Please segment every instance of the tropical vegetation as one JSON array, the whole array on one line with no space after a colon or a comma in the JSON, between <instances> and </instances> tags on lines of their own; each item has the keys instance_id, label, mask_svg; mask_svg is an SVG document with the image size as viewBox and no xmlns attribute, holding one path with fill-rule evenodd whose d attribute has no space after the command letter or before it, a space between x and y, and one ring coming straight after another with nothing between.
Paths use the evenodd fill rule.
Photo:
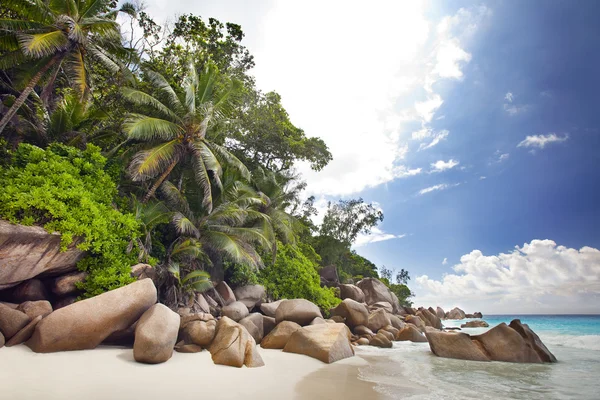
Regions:
<instances>
[{"instance_id":1,"label":"tropical vegetation","mask_svg":"<svg viewBox=\"0 0 600 400\"><path fill-rule=\"evenodd\" d=\"M130 283L131 266L139 262L154 265L160 301L173 307L190 305L197 293L212 289L214 281L226 280L233 286L261 283L272 299L300 297L312 300L325 311L339 303L335 289L321 287L319 269L334 265L341 282L353 282L365 277L380 277L378 267L351 248L360 235L368 234L384 217L377 207L358 198L330 202L321 225L313 223L317 212L314 196L306 198L304 182L294 169L298 162L308 163L315 172L324 168L333 157L322 139L311 137L292 123L279 94L260 92L250 72L255 60L242 43L244 34L239 25L183 14L171 25L160 25L140 7L126 2L118 8L115 0L2 0L0 8L0 217L16 223L39 226L61 233L63 247L76 246L88 254L77 266L90 274L81 287L84 298ZM408 305L407 273L393 284L383 268L382 280Z\"/></svg>"}]
</instances>

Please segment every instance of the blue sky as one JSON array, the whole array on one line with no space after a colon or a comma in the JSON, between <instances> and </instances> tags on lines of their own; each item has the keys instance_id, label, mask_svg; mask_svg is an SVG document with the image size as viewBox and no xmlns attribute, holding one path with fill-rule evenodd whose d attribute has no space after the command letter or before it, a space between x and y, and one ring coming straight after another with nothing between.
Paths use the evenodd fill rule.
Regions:
<instances>
[{"instance_id":1,"label":"blue sky","mask_svg":"<svg viewBox=\"0 0 600 400\"><path fill-rule=\"evenodd\" d=\"M255 56L257 85L264 90L279 91L294 123L311 135L322 137L329 145L335 159L320 173L311 172L306 165L297 165L308 183L308 193L316 196L322 209L330 199L360 197L376 203L384 210L385 221L370 237L362 237L356 248L360 254L391 269L409 269L418 305L462 306L466 311L539 313L600 312L600 189L596 188L599 176L600 120L597 97L600 87L600 23L600 3L593 1L425 1L421 2L283 1L232 1L148 0L150 15L173 15L190 12L241 24L246 34L245 44Z\"/></svg>"}]
</instances>

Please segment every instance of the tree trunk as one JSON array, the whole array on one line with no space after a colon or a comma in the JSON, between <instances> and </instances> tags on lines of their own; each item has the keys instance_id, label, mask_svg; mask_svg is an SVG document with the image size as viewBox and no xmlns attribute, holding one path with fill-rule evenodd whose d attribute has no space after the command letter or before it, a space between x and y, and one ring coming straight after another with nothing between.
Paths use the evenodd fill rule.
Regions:
<instances>
[{"instance_id":1,"label":"tree trunk","mask_svg":"<svg viewBox=\"0 0 600 400\"><path fill-rule=\"evenodd\" d=\"M45 65L35 74L15 102L8 111L2 118L0 121L0 133L2 133L11 118L15 115L18 110L25 102L37 83L47 71L63 57L63 53L58 53Z\"/></svg>"},{"instance_id":2,"label":"tree trunk","mask_svg":"<svg viewBox=\"0 0 600 400\"><path fill-rule=\"evenodd\" d=\"M179 160L174 160L169 166L167 169L159 178L150 189L147 194L143 197L142 203L147 203L148 201L154 194L158 188L162 183L168 176L176 165L178 161Z\"/></svg>"}]
</instances>

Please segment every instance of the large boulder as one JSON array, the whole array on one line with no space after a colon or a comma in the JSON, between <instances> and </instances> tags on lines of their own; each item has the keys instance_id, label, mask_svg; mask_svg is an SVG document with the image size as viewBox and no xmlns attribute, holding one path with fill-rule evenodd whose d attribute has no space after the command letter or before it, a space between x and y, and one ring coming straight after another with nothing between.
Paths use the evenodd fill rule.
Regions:
<instances>
[{"instance_id":1,"label":"large boulder","mask_svg":"<svg viewBox=\"0 0 600 400\"><path fill-rule=\"evenodd\" d=\"M422 319L418 316L411 315L407 315L405 318L405 322L409 324L411 324L418 328L420 332L425 332L425 329L426 325Z\"/></svg>"},{"instance_id":2,"label":"large boulder","mask_svg":"<svg viewBox=\"0 0 600 400\"><path fill-rule=\"evenodd\" d=\"M275 316L277 323L284 321L292 321L297 323L302 326L310 324L315 317L322 317L321 313L318 307L310 301L303 299L293 299L291 300L285 300L277 307L276 316Z\"/></svg>"},{"instance_id":3,"label":"large boulder","mask_svg":"<svg viewBox=\"0 0 600 400\"><path fill-rule=\"evenodd\" d=\"M244 327L227 317L222 317L217 324L216 335L209 349L214 363L216 364L232 366L240 368L244 365L248 367L257 367L264 366L264 363L256 348L256 344L253 338Z\"/></svg>"},{"instance_id":4,"label":"large boulder","mask_svg":"<svg viewBox=\"0 0 600 400\"><path fill-rule=\"evenodd\" d=\"M391 321L388 313L383 309L378 309L371 313L368 317L367 327L375 332L384 327L388 325L391 325Z\"/></svg>"},{"instance_id":5,"label":"large boulder","mask_svg":"<svg viewBox=\"0 0 600 400\"><path fill-rule=\"evenodd\" d=\"M0 289L8 288L16 285L21 282L43 274L57 274L75 270L77 262L84 257L85 253L75 247L80 242L76 239L65 251L61 251L61 235L57 233L48 233L42 227L16 225L0 220L0 260L2 260L2 268L0 268Z\"/></svg>"},{"instance_id":6,"label":"large boulder","mask_svg":"<svg viewBox=\"0 0 600 400\"><path fill-rule=\"evenodd\" d=\"M138 280L149 278L154 280L156 276L156 272L155 268L148 264L143 263L139 263L131 267L131 271L130 276Z\"/></svg>"},{"instance_id":7,"label":"large boulder","mask_svg":"<svg viewBox=\"0 0 600 400\"><path fill-rule=\"evenodd\" d=\"M397 338L398 341L402 341L421 342L427 342L427 338L412 324L407 324L404 328L399 331Z\"/></svg>"},{"instance_id":8,"label":"large boulder","mask_svg":"<svg viewBox=\"0 0 600 400\"><path fill-rule=\"evenodd\" d=\"M513 320L510 325L502 323L482 334L470 336L464 333L448 332L427 332L431 350L436 356L470 360L487 361L499 361L521 363L535 363L556 362L556 358L546 347L539 338L526 324L522 324L519 320Z\"/></svg>"},{"instance_id":9,"label":"large boulder","mask_svg":"<svg viewBox=\"0 0 600 400\"><path fill-rule=\"evenodd\" d=\"M367 325L369 320L369 314L367 308L362 304L354 300L348 298L343 300L340 304L331 310L330 312L332 316L339 316L345 319L345 323L351 328L360 325Z\"/></svg>"},{"instance_id":10,"label":"large boulder","mask_svg":"<svg viewBox=\"0 0 600 400\"><path fill-rule=\"evenodd\" d=\"M370 339L369 344L372 346L383 348L392 348L393 346L392 339L386 335L385 335L383 329Z\"/></svg>"},{"instance_id":11,"label":"large boulder","mask_svg":"<svg viewBox=\"0 0 600 400\"><path fill-rule=\"evenodd\" d=\"M3 291L2 297L14 303L21 303L27 301L47 300L50 297L43 282L38 279L30 279L8 290Z\"/></svg>"},{"instance_id":12,"label":"large boulder","mask_svg":"<svg viewBox=\"0 0 600 400\"><path fill-rule=\"evenodd\" d=\"M197 310L198 308L201 312L206 313L210 313L210 306L207 301L205 297L202 293L196 293L195 298L195 305Z\"/></svg>"},{"instance_id":13,"label":"large boulder","mask_svg":"<svg viewBox=\"0 0 600 400\"><path fill-rule=\"evenodd\" d=\"M416 316L420 317L426 325L430 326L437 329L442 329L442 324L440 318L438 318L436 314L431 312L427 309L421 308L423 309L418 310Z\"/></svg>"},{"instance_id":14,"label":"large boulder","mask_svg":"<svg viewBox=\"0 0 600 400\"><path fill-rule=\"evenodd\" d=\"M263 338L264 334L263 315L259 313L253 313L239 321L239 324L245 327L246 329L255 340L256 344L260 344Z\"/></svg>"},{"instance_id":15,"label":"large boulder","mask_svg":"<svg viewBox=\"0 0 600 400\"><path fill-rule=\"evenodd\" d=\"M2 348L5 344L5 339L1 331L0 334L0 348Z\"/></svg>"},{"instance_id":16,"label":"large boulder","mask_svg":"<svg viewBox=\"0 0 600 400\"><path fill-rule=\"evenodd\" d=\"M486 321L480 320L475 320L473 321L469 321L466 323L465 324L461 324L461 328L476 328L489 327L489 325Z\"/></svg>"},{"instance_id":17,"label":"large boulder","mask_svg":"<svg viewBox=\"0 0 600 400\"><path fill-rule=\"evenodd\" d=\"M261 347L267 349L283 349L287 343L292 334L296 331L302 327L298 324L291 321L283 321L275 326L275 327L270 333L265 336L261 342Z\"/></svg>"},{"instance_id":18,"label":"large boulder","mask_svg":"<svg viewBox=\"0 0 600 400\"><path fill-rule=\"evenodd\" d=\"M236 301L236 299L235 295L229 286L225 281L221 281L220 283L215 286L215 289L218 294L223 301L223 306L226 306Z\"/></svg>"},{"instance_id":19,"label":"large boulder","mask_svg":"<svg viewBox=\"0 0 600 400\"><path fill-rule=\"evenodd\" d=\"M451 319L456 320L465 319L466 316L464 311L457 307L446 313L446 319Z\"/></svg>"},{"instance_id":20,"label":"large boulder","mask_svg":"<svg viewBox=\"0 0 600 400\"><path fill-rule=\"evenodd\" d=\"M378 302L388 302L393 306L397 303L397 299L394 299L391 292L384 283L375 278L364 278L356 284L363 292L365 296L365 300L368 305L372 305ZM392 311L397 313L397 308Z\"/></svg>"},{"instance_id":21,"label":"large boulder","mask_svg":"<svg viewBox=\"0 0 600 400\"><path fill-rule=\"evenodd\" d=\"M165 362L172 357L174 347L177 341L180 319L179 315L164 305L159 303L151 307L142 315L137 324L135 331L135 340L133 348L134 359L138 362L144 363L155 364Z\"/></svg>"},{"instance_id":22,"label":"large boulder","mask_svg":"<svg viewBox=\"0 0 600 400\"><path fill-rule=\"evenodd\" d=\"M77 296L66 296L68 297L61 298L57 300L55 300L52 304L54 310L57 310L65 307L75 303L77 300Z\"/></svg>"},{"instance_id":23,"label":"large boulder","mask_svg":"<svg viewBox=\"0 0 600 400\"><path fill-rule=\"evenodd\" d=\"M45 317L50 314L53 310L51 305L49 301L43 300L38 301L27 301L19 305L16 309L25 313L29 318L33 319L39 316Z\"/></svg>"},{"instance_id":24,"label":"large boulder","mask_svg":"<svg viewBox=\"0 0 600 400\"><path fill-rule=\"evenodd\" d=\"M351 299L361 303L365 302L365 297L363 291L358 287L354 285L350 284L340 284L338 287L340 291L340 296L342 300L347 299Z\"/></svg>"},{"instance_id":25,"label":"large boulder","mask_svg":"<svg viewBox=\"0 0 600 400\"><path fill-rule=\"evenodd\" d=\"M476 318L483 318L483 316L481 312L475 312L474 314L473 312L473 317Z\"/></svg>"},{"instance_id":26,"label":"large boulder","mask_svg":"<svg viewBox=\"0 0 600 400\"><path fill-rule=\"evenodd\" d=\"M54 279L51 288L52 293L57 296L62 297L73 293L78 291L77 284L84 282L88 274L85 272L74 272L72 273L66 274Z\"/></svg>"},{"instance_id":27,"label":"large boulder","mask_svg":"<svg viewBox=\"0 0 600 400\"><path fill-rule=\"evenodd\" d=\"M6 342L6 346L9 347L17 345L22 343L28 340L32 335L37 324L43 319L41 315L30 321L27 325L14 335L11 339Z\"/></svg>"},{"instance_id":28,"label":"large boulder","mask_svg":"<svg viewBox=\"0 0 600 400\"><path fill-rule=\"evenodd\" d=\"M241 320L246 317L249 313L248 309L245 304L239 301L235 301L224 307L223 307L221 311L222 315L232 319L237 322Z\"/></svg>"},{"instance_id":29,"label":"large boulder","mask_svg":"<svg viewBox=\"0 0 600 400\"><path fill-rule=\"evenodd\" d=\"M263 315L263 332L265 336L269 334L275 327L277 325L275 317L271 317Z\"/></svg>"},{"instance_id":30,"label":"large boulder","mask_svg":"<svg viewBox=\"0 0 600 400\"><path fill-rule=\"evenodd\" d=\"M186 344L194 344L203 347L208 347L212 342L216 333L216 321L214 320L207 321L195 320L197 321L192 321L186 324L182 330L182 336Z\"/></svg>"},{"instance_id":31,"label":"large boulder","mask_svg":"<svg viewBox=\"0 0 600 400\"><path fill-rule=\"evenodd\" d=\"M266 291L263 285L247 285L245 286L239 287L234 290L234 294L237 300L245 304L250 311L256 306L261 304L266 298Z\"/></svg>"},{"instance_id":32,"label":"large boulder","mask_svg":"<svg viewBox=\"0 0 600 400\"><path fill-rule=\"evenodd\" d=\"M399 330L403 329L405 327L406 323L396 315L390 315L389 318L390 316L391 325L395 328Z\"/></svg>"},{"instance_id":33,"label":"large boulder","mask_svg":"<svg viewBox=\"0 0 600 400\"><path fill-rule=\"evenodd\" d=\"M437 332L429 331L425 333L432 353L440 357L479 361L489 361L489 359L485 353L469 335L461 332Z\"/></svg>"},{"instance_id":34,"label":"large boulder","mask_svg":"<svg viewBox=\"0 0 600 400\"><path fill-rule=\"evenodd\" d=\"M281 303L286 300L278 300L278 301L267 303L262 303L260 306L260 310L267 316L275 318L277 309Z\"/></svg>"},{"instance_id":35,"label":"large boulder","mask_svg":"<svg viewBox=\"0 0 600 400\"><path fill-rule=\"evenodd\" d=\"M25 313L9 307L4 305L5 304L0 304L0 331L3 335L6 340L8 340L16 334L22 329L30 322L31 318L26 315Z\"/></svg>"},{"instance_id":36,"label":"large boulder","mask_svg":"<svg viewBox=\"0 0 600 400\"><path fill-rule=\"evenodd\" d=\"M393 313L393 309L392 304L391 304L388 302L378 302L376 303L375 303L368 308L373 311L379 309L383 309L387 311L389 313Z\"/></svg>"},{"instance_id":37,"label":"large boulder","mask_svg":"<svg viewBox=\"0 0 600 400\"><path fill-rule=\"evenodd\" d=\"M351 334L346 325L335 323L330 324L320 324L307 326L297 330L292 334L283 351L288 352L306 355L320 360L326 363L331 363L354 355L354 351L350 341Z\"/></svg>"},{"instance_id":38,"label":"large boulder","mask_svg":"<svg viewBox=\"0 0 600 400\"><path fill-rule=\"evenodd\" d=\"M27 344L33 351L43 353L70 350L76 350L91 349L96 347L113 332L126 329L141 317L144 312L155 304L157 299L157 291L151 279L144 279L88 299L80 301L55 311L42 320L36 327L34 334Z\"/></svg>"},{"instance_id":39,"label":"large boulder","mask_svg":"<svg viewBox=\"0 0 600 400\"><path fill-rule=\"evenodd\" d=\"M446 312L445 314L445 312L442 308L438 306L436 309L436 315L441 319L445 319Z\"/></svg>"},{"instance_id":40,"label":"large boulder","mask_svg":"<svg viewBox=\"0 0 600 400\"><path fill-rule=\"evenodd\" d=\"M339 283L339 279L336 268L333 264L329 266L323 267L319 270L320 280L321 285L330 287L333 286L337 286Z\"/></svg>"}]
</instances>

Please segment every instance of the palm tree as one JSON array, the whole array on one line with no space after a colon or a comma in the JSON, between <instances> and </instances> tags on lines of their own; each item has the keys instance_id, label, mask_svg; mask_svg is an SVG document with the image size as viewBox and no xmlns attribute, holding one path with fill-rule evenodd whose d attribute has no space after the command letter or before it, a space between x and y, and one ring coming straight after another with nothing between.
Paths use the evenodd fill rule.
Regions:
<instances>
[{"instance_id":1,"label":"palm tree","mask_svg":"<svg viewBox=\"0 0 600 400\"><path fill-rule=\"evenodd\" d=\"M131 88L124 88L121 93L130 101L151 111L145 114L129 114L124 126L129 141L137 141L147 144L146 148L136 153L129 166L129 173L134 181L155 180L143 199L145 203L168 178L178 164L188 163L194 172L195 180L202 190L202 205L208 213L213 209L212 182L218 189L222 187L221 178L224 164L235 167L245 179L250 179L249 171L238 159L223 147L210 140L206 135L231 111L231 96L237 89L239 84L235 81L218 82L218 70L213 64L207 63L202 74L198 75L195 66L192 64L180 90L175 90L163 76L153 71L145 71L147 76L157 93L164 101L150 94Z\"/></svg>"},{"instance_id":2,"label":"palm tree","mask_svg":"<svg viewBox=\"0 0 600 400\"><path fill-rule=\"evenodd\" d=\"M89 91L88 62L92 59L100 62L112 72L117 73L122 69L110 54L122 50L119 26L115 21L116 11L109 12L111 0L55 0L51 1L33 0L2 0L2 6L20 16L23 19L0 19L0 51L3 55L0 59L0 69L7 69L26 64L31 64L35 72L7 112L0 121L0 134L19 108L23 105L38 83L47 73L54 71L46 87L52 87L59 71L64 70L73 86L83 98Z\"/></svg>"}]
</instances>

